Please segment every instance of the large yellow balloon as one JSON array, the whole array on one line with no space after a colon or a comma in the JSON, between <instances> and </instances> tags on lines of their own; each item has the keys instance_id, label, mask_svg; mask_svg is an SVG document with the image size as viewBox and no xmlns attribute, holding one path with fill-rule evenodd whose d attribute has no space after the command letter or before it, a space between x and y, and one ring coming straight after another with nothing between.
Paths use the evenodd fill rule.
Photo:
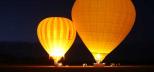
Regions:
<instances>
[{"instance_id":1,"label":"large yellow balloon","mask_svg":"<svg viewBox=\"0 0 154 72\"><path fill-rule=\"evenodd\" d=\"M71 46L73 43L75 39L76 34L76 30L74 26L74 24L72 24L72 21L66 18L58 17L51 17L47 18L41 21L38 26L37 30L37 34L40 42L41 44L50 56L54 59L55 63L56 63L61 59Z\"/></svg>"},{"instance_id":2,"label":"large yellow balloon","mask_svg":"<svg viewBox=\"0 0 154 72\"><path fill-rule=\"evenodd\" d=\"M132 0L76 0L72 10L72 16L73 22L75 25L80 36L83 41L94 57L95 59L98 63L104 59L107 55L121 43L130 31L134 23L136 14L135 11L135 9L131 1Z\"/></svg>"}]
</instances>

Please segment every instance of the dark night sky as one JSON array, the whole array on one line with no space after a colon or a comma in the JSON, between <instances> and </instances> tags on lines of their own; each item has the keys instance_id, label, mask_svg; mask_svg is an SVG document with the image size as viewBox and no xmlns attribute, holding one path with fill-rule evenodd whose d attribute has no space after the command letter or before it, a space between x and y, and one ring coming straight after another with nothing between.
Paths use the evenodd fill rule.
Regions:
<instances>
[{"instance_id":1,"label":"dark night sky","mask_svg":"<svg viewBox=\"0 0 154 72\"><path fill-rule=\"evenodd\" d=\"M0 0L0 41L1 43L6 42L13 42L11 43L18 42L22 42L33 43L37 42L36 29L38 23L43 19L47 17L56 16L66 17L70 19L71 19L71 9L74 2L73 0L4 0ZM137 15L136 19L135 24L132 30L125 40L104 60L107 62L117 62L121 61L129 63L150 64L150 61L153 65L154 63L154 45L153 47L154 39L154 11L154 5L153 7L154 1L152 0L133 0L133 2L136 8ZM28 49L25 50L21 48L20 49L16 48L15 49L11 48L2 47L2 45L1 44L1 49L0 56L17 57L19 56L15 56L20 54L21 57L33 57L35 58L40 56L38 55L42 55L43 56L47 54L40 54L41 50L37 49L35 53L34 51L36 50L35 46L34 46L35 49ZM68 56L68 58L71 57L76 56L75 60L69 61L72 62L76 62L82 58L83 58L83 63L85 58L86 60L86 56L80 57L78 56L83 55L89 54L87 53L85 47L81 41L77 35L77 37L74 44L69 52L70 53L72 53L72 56ZM80 51L84 53L81 54L79 50L84 50L86 51ZM0 61L4 62L3 61L3 59L0 59Z\"/></svg>"}]
</instances>

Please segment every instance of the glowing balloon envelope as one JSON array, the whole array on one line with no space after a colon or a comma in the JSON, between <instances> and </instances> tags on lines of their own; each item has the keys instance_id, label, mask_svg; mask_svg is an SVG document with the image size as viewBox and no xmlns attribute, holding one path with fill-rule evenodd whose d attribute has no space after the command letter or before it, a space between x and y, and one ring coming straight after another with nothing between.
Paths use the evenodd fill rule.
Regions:
<instances>
[{"instance_id":1,"label":"glowing balloon envelope","mask_svg":"<svg viewBox=\"0 0 154 72\"><path fill-rule=\"evenodd\" d=\"M73 22L75 25L80 36L83 41L94 57L97 63L99 63L114 49L121 43L130 31L133 26L135 20L136 12L135 14L135 9L131 1L132 0L76 0L72 10L72 16Z\"/></svg>"},{"instance_id":2,"label":"glowing balloon envelope","mask_svg":"<svg viewBox=\"0 0 154 72\"><path fill-rule=\"evenodd\" d=\"M48 18L47 18L41 21L38 26L37 30L37 34L40 42L41 44L47 52L54 60L55 64L56 63L61 59L71 46L73 43L75 39L76 34L76 30L73 24L72 25L72 21L66 18L58 17L50 17Z\"/></svg>"}]
</instances>

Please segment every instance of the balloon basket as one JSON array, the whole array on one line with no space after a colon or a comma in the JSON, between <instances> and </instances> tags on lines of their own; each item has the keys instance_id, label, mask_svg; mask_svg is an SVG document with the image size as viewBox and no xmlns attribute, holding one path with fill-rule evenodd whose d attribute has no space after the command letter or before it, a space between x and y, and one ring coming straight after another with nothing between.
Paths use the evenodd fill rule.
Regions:
<instances>
[{"instance_id":1,"label":"balloon basket","mask_svg":"<svg viewBox=\"0 0 154 72\"><path fill-rule=\"evenodd\" d=\"M105 63L94 63L94 65L93 63L94 67L104 67L105 65Z\"/></svg>"},{"instance_id":2,"label":"balloon basket","mask_svg":"<svg viewBox=\"0 0 154 72\"><path fill-rule=\"evenodd\" d=\"M61 63L56 63L53 65L60 67L58 66L62 66L64 65L60 62Z\"/></svg>"}]
</instances>

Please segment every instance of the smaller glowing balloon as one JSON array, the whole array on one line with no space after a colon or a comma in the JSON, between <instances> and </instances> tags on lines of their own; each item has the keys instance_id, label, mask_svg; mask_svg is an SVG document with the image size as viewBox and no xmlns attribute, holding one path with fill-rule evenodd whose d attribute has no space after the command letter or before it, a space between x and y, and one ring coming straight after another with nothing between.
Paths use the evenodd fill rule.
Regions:
<instances>
[{"instance_id":1,"label":"smaller glowing balloon","mask_svg":"<svg viewBox=\"0 0 154 72\"><path fill-rule=\"evenodd\" d=\"M47 52L48 53L50 57L52 57L55 63L56 65L60 59L61 59L71 46L73 43L75 39L76 34L76 30L74 24L73 26L72 21L66 18L58 17L50 17L48 18L47 18L41 21L38 26L37 30L37 34L40 42L41 44Z\"/></svg>"}]
</instances>

